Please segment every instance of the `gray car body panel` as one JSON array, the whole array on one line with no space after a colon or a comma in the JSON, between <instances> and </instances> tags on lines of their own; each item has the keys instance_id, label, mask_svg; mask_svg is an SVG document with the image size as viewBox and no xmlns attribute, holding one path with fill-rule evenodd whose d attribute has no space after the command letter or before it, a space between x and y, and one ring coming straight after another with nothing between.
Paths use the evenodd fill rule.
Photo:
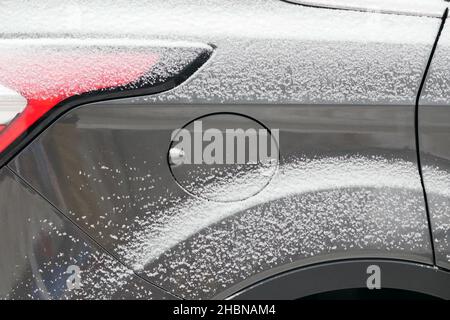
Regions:
<instances>
[{"instance_id":1,"label":"gray car body panel","mask_svg":"<svg viewBox=\"0 0 450 320\"><path fill-rule=\"evenodd\" d=\"M446 23L439 40L420 100L419 111L419 139L421 155L421 161L424 184L427 193L428 203L434 237L437 265L449 269L450 263L450 144L450 29Z\"/></svg>"},{"instance_id":2,"label":"gray car body panel","mask_svg":"<svg viewBox=\"0 0 450 320\"><path fill-rule=\"evenodd\" d=\"M367 0L363 1L357 0L285 0L285 1L301 5L314 7L335 9L372 12L388 14L411 15L437 17L442 17L442 13L446 9L447 5L443 0L410 1L406 2L402 0Z\"/></svg>"},{"instance_id":3,"label":"gray car body panel","mask_svg":"<svg viewBox=\"0 0 450 320\"><path fill-rule=\"evenodd\" d=\"M83 36L126 35L135 37L198 41L215 45L215 51L209 61L181 86L161 94L96 103L79 107L65 114L7 165L26 182L119 260L142 277L182 298L209 298L232 294L277 273L314 263L356 258L390 258L433 264L433 257L415 147L414 113L416 96L440 23L439 19L307 8L279 1L227 2L154 1L147 11L130 7L131 13L124 17L113 11L100 24L94 19L86 22ZM280 129L280 167L270 184L259 194L243 202L224 204L199 200L184 192L173 179L166 160L171 131L196 118L213 112L235 112L257 119L268 127ZM59 29L36 23L36 32L58 36ZM84 9L96 10L95 1ZM115 29L120 18L121 29Z\"/></svg>"},{"instance_id":4,"label":"gray car body panel","mask_svg":"<svg viewBox=\"0 0 450 320\"><path fill-rule=\"evenodd\" d=\"M379 257L401 259L433 264L422 190L415 160L413 148L412 126L408 124L412 113L409 106L368 106L248 105L164 105L99 103L79 107L60 119L16 158L9 166L120 260L150 281L184 298L211 298L230 286L237 289L277 272L315 262L360 257ZM259 194L244 201L229 203L220 203L194 198L181 189L171 175L166 159L171 132L193 118L218 111L238 112L256 118L270 128L280 128L280 167L270 184ZM398 149L399 141L405 143Z\"/></svg>"}]
</instances>

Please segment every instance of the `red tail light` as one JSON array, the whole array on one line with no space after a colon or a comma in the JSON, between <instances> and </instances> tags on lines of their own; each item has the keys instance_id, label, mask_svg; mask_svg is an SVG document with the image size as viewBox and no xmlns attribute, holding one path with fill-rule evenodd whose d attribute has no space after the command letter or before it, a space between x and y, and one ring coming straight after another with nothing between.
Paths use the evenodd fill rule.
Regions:
<instances>
[{"instance_id":1,"label":"red tail light","mask_svg":"<svg viewBox=\"0 0 450 320\"><path fill-rule=\"evenodd\" d=\"M39 119L60 102L67 98L89 92L117 88L137 81L153 67L160 57L150 49L136 49L124 47L66 45L62 46L58 45L16 45L0 44L0 153L5 149Z\"/></svg>"}]
</instances>

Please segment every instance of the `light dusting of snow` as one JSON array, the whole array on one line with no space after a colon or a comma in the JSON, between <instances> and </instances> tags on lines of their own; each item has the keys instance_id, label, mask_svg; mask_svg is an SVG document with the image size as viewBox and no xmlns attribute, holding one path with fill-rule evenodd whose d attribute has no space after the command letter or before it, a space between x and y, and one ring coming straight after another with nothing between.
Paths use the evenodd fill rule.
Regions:
<instances>
[{"instance_id":1,"label":"light dusting of snow","mask_svg":"<svg viewBox=\"0 0 450 320\"><path fill-rule=\"evenodd\" d=\"M359 42L350 42L346 43L332 42L268 40L237 40L228 42L217 48L211 61L188 82L172 91L158 95L133 99L137 102L178 102L201 103L213 102L230 103L319 103L334 104L339 103L396 104L413 104L432 43L431 35L429 44L405 45L375 43L370 45Z\"/></svg>"},{"instance_id":2,"label":"light dusting of snow","mask_svg":"<svg viewBox=\"0 0 450 320\"><path fill-rule=\"evenodd\" d=\"M121 299L126 298L145 299L170 297L157 288L152 287L136 276L132 270L126 267L84 238L72 223L63 218L37 195L24 187L21 183L3 170L0 174L0 189L3 190L0 199L6 204L3 208L0 222L10 227L3 229L1 237L2 259L2 270L5 274L0 282L0 299ZM80 268L80 289L69 290L66 282L71 274L65 272L71 264Z\"/></svg>"},{"instance_id":3,"label":"light dusting of snow","mask_svg":"<svg viewBox=\"0 0 450 320\"><path fill-rule=\"evenodd\" d=\"M343 157L317 160L310 160L304 159L292 164L286 165L280 168L280 173L276 176L271 184L259 194L247 200L235 203L219 204L194 199L182 203L180 207L168 208L168 213L159 224L156 238L154 233L146 229L135 238L145 237L145 244L149 249L130 251L139 254L146 252L151 255L144 257L144 261L150 261L177 243L185 240L200 230L223 219L260 204L269 202L294 195L311 193L326 189L355 188L361 187L368 188L403 188L418 191L417 178L418 180L415 164L390 161L382 159L352 158ZM142 221L143 225L150 222L150 228L155 228L154 221ZM229 189L227 196L233 197L233 189ZM140 241L130 241L137 245ZM176 214L169 214L175 210Z\"/></svg>"},{"instance_id":4,"label":"light dusting of snow","mask_svg":"<svg viewBox=\"0 0 450 320\"><path fill-rule=\"evenodd\" d=\"M257 0L251 1L231 0L227 1L217 0L156 0L149 2L122 0L106 3L99 0L79 0L64 4L56 0L47 0L32 3L25 1L3 1L0 16L0 30L5 34L65 34L72 36L95 34L106 35L126 35L159 37L194 38L213 41L219 38L237 37L291 39L338 41L378 41L400 43L412 42L417 43L427 42L434 19L384 15L380 17L367 13L332 11L298 6L277 0ZM77 15L77 21L70 22L70 16ZM63 10L67 6L78 10Z\"/></svg>"},{"instance_id":5,"label":"light dusting of snow","mask_svg":"<svg viewBox=\"0 0 450 320\"><path fill-rule=\"evenodd\" d=\"M421 134L420 141L423 177L428 198L428 204L431 217L434 236L437 261L442 267L450 268L450 183L449 148L450 134L449 130L450 100L450 29L447 20L438 43L420 100L419 126Z\"/></svg>"},{"instance_id":6,"label":"light dusting of snow","mask_svg":"<svg viewBox=\"0 0 450 320\"><path fill-rule=\"evenodd\" d=\"M447 5L444 0L286 0L296 3L306 5L319 6L329 8L334 8L354 10L361 10L373 12L394 13L400 14L423 15L438 17L441 17Z\"/></svg>"},{"instance_id":7,"label":"light dusting of snow","mask_svg":"<svg viewBox=\"0 0 450 320\"><path fill-rule=\"evenodd\" d=\"M445 267L450 268L450 175L449 171L436 166L424 165L423 168L424 181L428 197L428 203L432 222L435 244L435 248L438 262L441 263Z\"/></svg>"},{"instance_id":8,"label":"light dusting of snow","mask_svg":"<svg viewBox=\"0 0 450 320\"><path fill-rule=\"evenodd\" d=\"M187 298L203 298L212 297L223 289L266 270L309 258L316 258L345 252L347 256L360 256L369 252L399 255L412 254L426 260L430 251L427 225L421 187L415 163L397 159L387 159L379 157L344 156L318 159L305 158L287 162L281 166L269 185L257 195L242 201L225 203L182 197L177 198L163 189L159 190L160 200L145 203L145 192L132 195L136 197L140 194L144 200L137 203L148 214L135 216L120 233L119 240L111 244L116 254L135 270L161 286ZM232 189L224 190L224 195L235 199ZM252 179L250 172L241 179Z\"/></svg>"},{"instance_id":9,"label":"light dusting of snow","mask_svg":"<svg viewBox=\"0 0 450 320\"><path fill-rule=\"evenodd\" d=\"M82 28L78 30L73 24L67 24L67 18L61 12L62 3L49 1L22 4L19 0L3 3L0 15L0 30L6 34L31 36L68 34L74 37L118 36L138 38L197 41L214 44L217 48L216 56L189 83L165 94L149 98L143 101L222 101L249 102L256 101L332 103L412 103L441 20L435 18L402 16L311 8L295 5L277 0L259 1L220 1L216 0L194 1L167 0L144 3L137 1L120 1L111 3L106 7L101 1L72 1L71 6L76 6Z\"/></svg>"},{"instance_id":10,"label":"light dusting of snow","mask_svg":"<svg viewBox=\"0 0 450 320\"><path fill-rule=\"evenodd\" d=\"M116 37L211 43L217 46L216 56L189 83L167 93L150 98L146 101L221 101L250 102L254 101L334 103L412 103L441 20L435 18L391 15L311 8L288 3L278 0L232 1L206 0L201 1L161 0L144 3L140 1L119 1L105 5L103 1L71 1L66 12L59 1L51 0L42 2L5 1L0 16L0 29L6 36L36 37L65 35L79 38Z\"/></svg>"},{"instance_id":11,"label":"light dusting of snow","mask_svg":"<svg viewBox=\"0 0 450 320\"><path fill-rule=\"evenodd\" d=\"M86 39L82 40L68 39L0 39L0 83L19 92L22 96L33 100L60 99L87 92L126 85L133 87L138 79L144 83L150 85L176 74L203 51L212 49L207 45L196 43L177 42L109 39Z\"/></svg>"},{"instance_id":12,"label":"light dusting of snow","mask_svg":"<svg viewBox=\"0 0 450 320\"><path fill-rule=\"evenodd\" d=\"M19 113L23 110L26 105L26 100L18 93L10 89L0 85L0 124L6 124L10 121Z\"/></svg>"},{"instance_id":13,"label":"light dusting of snow","mask_svg":"<svg viewBox=\"0 0 450 320\"><path fill-rule=\"evenodd\" d=\"M249 198L262 191L270 181L275 173L277 168L277 161L269 163L259 163L256 165L249 164L212 166L208 165L188 165L189 169L182 178L176 173L179 168L173 169L174 175L181 187L191 194L198 197L214 201L225 202L239 201ZM229 190L233 190L232 195Z\"/></svg>"},{"instance_id":14,"label":"light dusting of snow","mask_svg":"<svg viewBox=\"0 0 450 320\"><path fill-rule=\"evenodd\" d=\"M430 251L425 215L417 216L417 212L424 207L419 192L392 189L344 188L339 190L324 190L313 193L291 196L255 206L201 231L167 251L146 267L145 274L153 281L185 297L192 298L209 298L227 288L245 280L251 283L258 274L268 270L285 266L287 270L293 266L306 265L314 261L359 257L376 256L388 257L390 255L407 258L410 250L427 257Z\"/></svg>"},{"instance_id":15,"label":"light dusting of snow","mask_svg":"<svg viewBox=\"0 0 450 320\"><path fill-rule=\"evenodd\" d=\"M260 193L243 201L224 204L184 196L175 197L154 172L154 164L143 164L131 159L119 165L124 171L117 172L113 161L93 163L75 172L80 177L67 176L71 184L82 181L78 186L81 195L93 194L82 201L97 204L101 219L90 212L67 212L71 217L101 241L106 241L126 264L152 281L184 297L195 298L213 297L220 290L269 269L307 258L345 252L349 256L382 250L387 255L413 254L427 260L430 251L423 197L415 163L404 160L350 156L319 159L302 158L283 164L268 186ZM412 106L440 21L435 18L391 15L309 8L279 1L159 0L146 3L139 1L118 1L105 6L103 1L73 1L68 5L55 0L42 2L5 1L0 12L0 30L6 36L34 37L64 35L83 38L108 37L138 38L211 43L217 47L211 59L190 79L182 85L165 93L129 100L138 103L246 103L407 104ZM117 186L117 193L108 193L108 184ZM101 171L102 175L92 175L93 170Z\"/></svg>"},{"instance_id":16,"label":"light dusting of snow","mask_svg":"<svg viewBox=\"0 0 450 320\"><path fill-rule=\"evenodd\" d=\"M279 152L278 143L278 134L275 136L259 123L243 116L219 114L202 117L197 123L201 123L201 128L195 128L193 122L183 127L193 137L187 157L188 163L174 161L170 167L171 173L181 188L193 196L214 201L226 202L243 200L252 196L264 189L270 181L278 168L278 156ZM206 133L211 128L220 134L220 138L214 137L220 146L215 146L213 151L204 153L204 148L197 155L197 163L195 163L195 144L200 142L196 142L195 129ZM171 143L171 151L180 139L176 134ZM216 156L208 160L203 158L211 153ZM242 132L235 131L238 127ZM217 152L216 147L222 151ZM204 161L210 161L207 165ZM242 145L238 141L243 141ZM265 144L264 148L260 147Z\"/></svg>"},{"instance_id":17,"label":"light dusting of snow","mask_svg":"<svg viewBox=\"0 0 450 320\"><path fill-rule=\"evenodd\" d=\"M438 104L443 105L450 105L450 29L448 25L449 21L448 20L441 34L438 45L434 54L433 58L427 77L420 101L420 104L430 105L434 105Z\"/></svg>"}]
</instances>

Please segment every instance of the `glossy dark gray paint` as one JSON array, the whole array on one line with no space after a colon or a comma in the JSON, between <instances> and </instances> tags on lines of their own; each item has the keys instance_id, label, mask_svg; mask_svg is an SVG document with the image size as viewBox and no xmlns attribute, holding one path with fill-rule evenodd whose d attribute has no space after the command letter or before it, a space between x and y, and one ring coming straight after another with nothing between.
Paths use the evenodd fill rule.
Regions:
<instances>
[{"instance_id":1,"label":"glossy dark gray paint","mask_svg":"<svg viewBox=\"0 0 450 320\"><path fill-rule=\"evenodd\" d=\"M277 1L209 1L204 2L165 0L127 7L127 16L120 11L96 12L97 19L84 20L82 36L117 36L190 40L214 44L217 48L209 62L181 86L162 94L107 102L79 108L60 120L10 163L10 167L119 259L135 271L172 292L188 298L206 298L229 295L274 274L313 263L359 257L397 258L432 264L432 257L423 197L417 167L414 133L414 102L439 24L439 19L313 9ZM261 194L247 202L222 205L200 202L184 193L173 180L165 160L171 132L194 118L214 111L233 111L252 116L271 128L281 128L282 160L278 176ZM67 31L35 22L36 31L56 36ZM3 30L20 30L24 24L10 22L6 16ZM80 3L81 12L91 12L99 3L92 1L88 5ZM47 12L36 6L32 13L42 21Z\"/></svg>"},{"instance_id":2,"label":"glossy dark gray paint","mask_svg":"<svg viewBox=\"0 0 450 320\"><path fill-rule=\"evenodd\" d=\"M7 169L3 168L0 172L0 200L3 205L0 210L0 249L1 254L0 265L0 299L168 299L173 299L173 296L139 278L130 270L112 258L86 236L75 226L52 207L35 192L29 188ZM68 290L66 282L71 274L66 272L70 265L75 265L79 267L81 272L81 289Z\"/></svg>"},{"instance_id":3,"label":"glossy dark gray paint","mask_svg":"<svg viewBox=\"0 0 450 320\"><path fill-rule=\"evenodd\" d=\"M422 293L442 299L450 299L450 273L431 267L414 263L383 260L354 260L325 264L321 264L290 271L261 282L234 295L232 299L250 300L263 299L297 299L320 293L320 288L324 288L328 291L359 288L365 288L368 275L367 270L369 266L377 265L380 269L381 289L399 289Z\"/></svg>"},{"instance_id":4,"label":"glossy dark gray paint","mask_svg":"<svg viewBox=\"0 0 450 320\"><path fill-rule=\"evenodd\" d=\"M332 1L328 0L281 0L301 5L323 8L346 10L360 11L373 12L387 14L412 15L420 16L441 17L447 6L444 0L440 1L418 2L412 2L406 3L402 1L393 0L387 1L367 1L363 2L359 1L337 0Z\"/></svg>"},{"instance_id":5,"label":"glossy dark gray paint","mask_svg":"<svg viewBox=\"0 0 450 320\"><path fill-rule=\"evenodd\" d=\"M68 113L45 132L15 159L9 166L119 259L152 282L186 298L210 298L231 286L236 290L271 274L297 266L322 261L360 257L385 257L432 263L432 259L422 192L416 164L414 148L413 109L407 106L371 106L245 105L156 105L99 103L83 106ZM220 111L237 112L257 119L268 127L280 129L280 169L265 190L247 202L217 203L197 199L184 192L173 179L167 164L166 157L172 131L199 116ZM318 184L315 189L308 186Z\"/></svg>"},{"instance_id":6,"label":"glossy dark gray paint","mask_svg":"<svg viewBox=\"0 0 450 320\"><path fill-rule=\"evenodd\" d=\"M450 269L450 29L448 19L443 30L431 65L420 101L419 114L419 137L423 175L428 201L434 235L437 264L442 267Z\"/></svg>"}]
</instances>

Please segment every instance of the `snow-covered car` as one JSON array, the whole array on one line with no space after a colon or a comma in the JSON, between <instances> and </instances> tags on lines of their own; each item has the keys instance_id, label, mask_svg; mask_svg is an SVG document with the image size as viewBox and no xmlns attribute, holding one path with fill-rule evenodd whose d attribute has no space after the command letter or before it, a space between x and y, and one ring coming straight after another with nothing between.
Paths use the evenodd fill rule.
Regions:
<instances>
[{"instance_id":1,"label":"snow-covered car","mask_svg":"<svg viewBox=\"0 0 450 320\"><path fill-rule=\"evenodd\" d=\"M450 299L450 28L447 19L448 2L437 0L247 0L69 1L0 1L0 299L287 299L331 297L433 297Z\"/></svg>"}]
</instances>

